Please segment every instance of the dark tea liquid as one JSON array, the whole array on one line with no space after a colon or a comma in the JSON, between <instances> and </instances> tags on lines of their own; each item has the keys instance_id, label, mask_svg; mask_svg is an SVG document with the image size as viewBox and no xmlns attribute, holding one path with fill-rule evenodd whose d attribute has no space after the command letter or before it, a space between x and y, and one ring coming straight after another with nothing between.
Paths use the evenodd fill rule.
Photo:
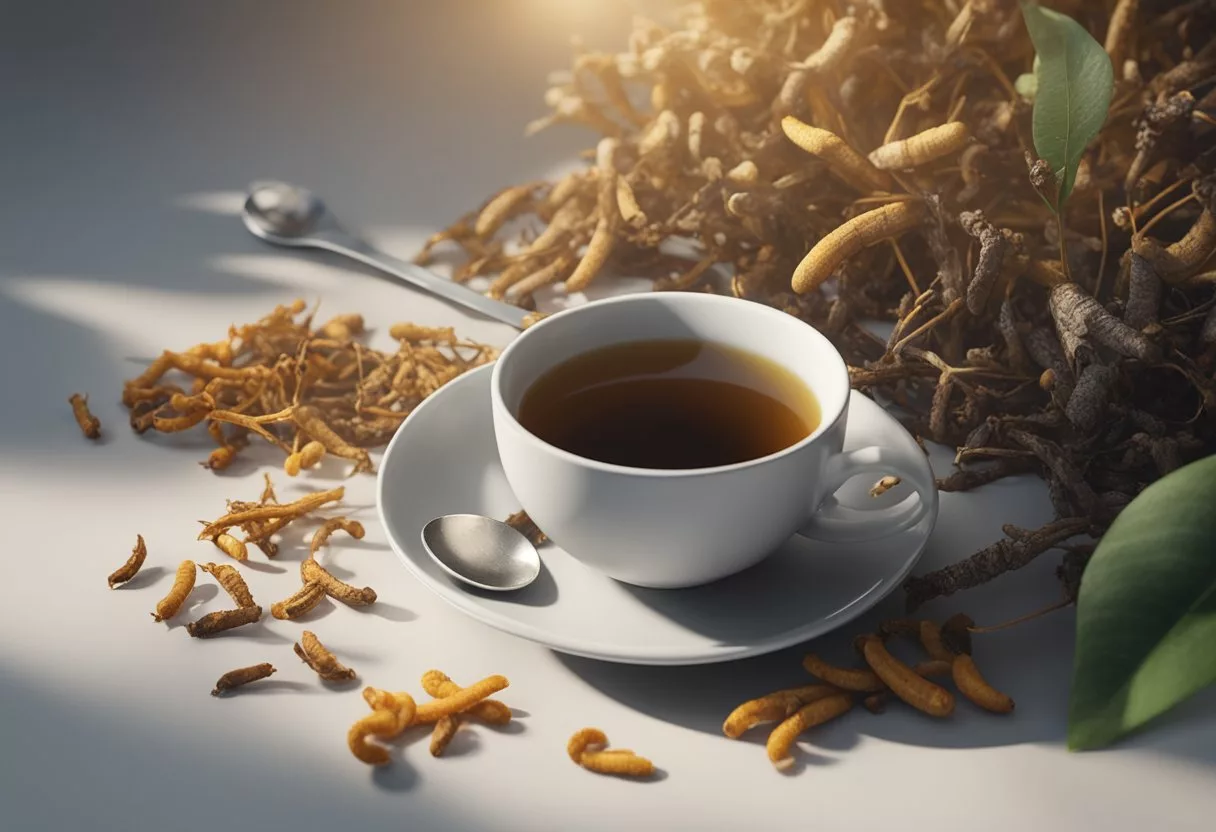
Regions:
<instances>
[{"instance_id":1,"label":"dark tea liquid","mask_svg":"<svg viewBox=\"0 0 1216 832\"><path fill-rule=\"evenodd\" d=\"M523 427L548 443L585 458L627 466L657 469L696 469L731 464L766 456L795 444L815 430L821 418L819 405L808 387L789 370L761 356L721 344L695 340L649 340L610 346L578 355L546 372L525 392L518 416Z\"/></svg>"}]
</instances>

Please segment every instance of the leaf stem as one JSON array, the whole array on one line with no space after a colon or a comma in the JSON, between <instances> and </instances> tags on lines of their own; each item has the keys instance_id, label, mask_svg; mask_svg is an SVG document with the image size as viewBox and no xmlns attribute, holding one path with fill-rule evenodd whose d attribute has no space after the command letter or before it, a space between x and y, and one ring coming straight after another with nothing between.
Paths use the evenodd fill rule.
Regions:
<instances>
[{"instance_id":1,"label":"leaf stem","mask_svg":"<svg viewBox=\"0 0 1216 832\"><path fill-rule=\"evenodd\" d=\"M968 631L973 634L984 634L999 631L1029 621L1070 606L1073 602L1067 599L1062 599L1045 607L999 624L983 627L967 627Z\"/></svg>"},{"instance_id":2,"label":"leaf stem","mask_svg":"<svg viewBox=\"0 0 1216 832\"><path fill-rule=\"evenodd\" d=\"M1104 203L1104 192L1099 188L1098 193L1098 203L1100 222L1100 236L1102 248L1101 256L1093 294L1096 299L1099 295L1102 287L1108 255L1108 236Z\"/></svg>"},{"instance_id":3,"label":"leaf stem","mask_svg":"<svg viewBox=\"0 0 1216 832\"><path fill-rule=\"evenodd\" d=\"M1064 220L1062 212L1057 210L1056 216L1057 222L1059 251L1061 265L1066 281L1071 281L1071 277L1065 242L1065 231Z\"/></svg>"}]
</instances>

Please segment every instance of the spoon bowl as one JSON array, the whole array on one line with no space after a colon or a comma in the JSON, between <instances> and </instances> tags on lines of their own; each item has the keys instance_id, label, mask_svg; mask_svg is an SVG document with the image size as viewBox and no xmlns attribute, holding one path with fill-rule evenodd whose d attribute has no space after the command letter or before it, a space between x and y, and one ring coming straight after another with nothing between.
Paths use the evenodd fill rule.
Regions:
<instances>
[{"instance_id":1,"label":"spoon bowl","mask_svg":"<svg viewBox=\"0 0 1216 832\"><path fill-rule=\"evenodd\" d=\"M281 245L304 245L303 240L310 235L333 223L323 202L307 189L279 182L264 182L253 185L247 195L242 212L242 219L251 233L266 241Z\"/></svg>"},{"instance_id":2,"label":"spoon bowl","mask_svg":"<svg viewBox=\"0 0 1216 832\"><path fill-rule=\"evenodd\" d=\"M536 549L522 533L505 523L485 516L472 514L452 514L436 518L425 525L421 535L423 545L434 561L449 575L467 584L487 591L511 591L521 589L536 580L540 572L540 558Z\"/></svg>"}]
</instances>

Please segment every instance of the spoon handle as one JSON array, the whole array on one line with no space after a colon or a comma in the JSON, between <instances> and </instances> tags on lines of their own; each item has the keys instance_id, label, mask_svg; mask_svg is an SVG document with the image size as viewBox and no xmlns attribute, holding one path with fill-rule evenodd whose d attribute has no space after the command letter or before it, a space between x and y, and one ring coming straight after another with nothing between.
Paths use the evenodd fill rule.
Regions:
<instances>
[{"instance_id":1,"label":"spoon handle","mask_svg":"<svg viewBox=\"0 0 1216 832\"><path fill-rule=\"evenodd\" d=\"M376 249L363 240L341 230L331 229L312 236L310 240L316 247L346 256L376 268L406 283L519 329L523 328L524 320L530 313L522 308L495 300L465 286L442 277L418 265L389 255Z\"/></svg>"}]
</instances>

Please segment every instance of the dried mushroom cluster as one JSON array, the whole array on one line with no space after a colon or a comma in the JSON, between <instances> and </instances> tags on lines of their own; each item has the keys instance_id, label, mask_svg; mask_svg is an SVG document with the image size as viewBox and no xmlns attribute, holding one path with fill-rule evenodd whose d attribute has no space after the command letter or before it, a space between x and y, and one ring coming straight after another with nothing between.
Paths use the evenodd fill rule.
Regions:
<instances>
[{"instance_id":1,"label":"dried mushroom cluster","mask_svg":"<svg viewBox=\"0 0 1216 832\"><path fill-rule=\"evenodd\" d=\"M850 364L853 385L898 404L918 436L958 447L957 470L939 482L943 491L967 490L1015 473L1035 472L1047 479L1058 519L1041 530L1018 530L961 564L907 582L909 607L983 583L1078 535L1100 536L1123 506L1154 479L1216 448L1216 152L1216 4L1209 2L1053 2L1106 45L1117 81L1106 126L1084 155L1061 225L1044 200L1054 197L1052 171L1034 157L1030 106L1014 82L1032 69L1034 51L1015 0L857 0L705 0L686 6L676 27L638 18L624 52L577 51L570 71L556 74L545 99L552 111L529 130L570 122L601 133L591 166L553 183L535 182L506 189L429 241L418 258L425 263L440 244L456 244L465 256L453 277L489 276L489 293L526 305L543 285L581 290L603 272L650 275L657 289L724 291L705 279L715 263L728 267L731 294L784 309L829 333ZM1073 595L1091 549L1072 544L1059 568L1068 597ZM877 339L860 323L868 318L895 322L889 338ZM670 242L698 252L686 260Z\"/></svg>"}]
</instances>

